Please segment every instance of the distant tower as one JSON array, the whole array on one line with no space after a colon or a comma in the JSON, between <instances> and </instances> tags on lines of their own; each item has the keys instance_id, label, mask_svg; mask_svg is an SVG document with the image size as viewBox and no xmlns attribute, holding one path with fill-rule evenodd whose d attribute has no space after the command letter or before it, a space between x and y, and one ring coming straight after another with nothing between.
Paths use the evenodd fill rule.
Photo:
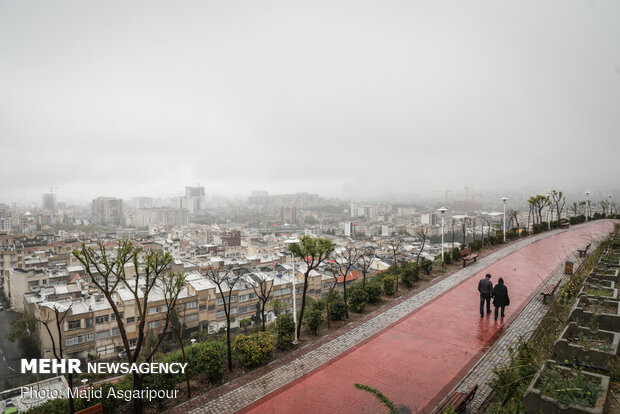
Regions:
<instances>
[{"instance_id":1,"label":"distant tower","mask_svg":"<svg viewBox=\"0 0 620 414\"><path fill-rule=\"evenodd\" d=\"M194 213L206 209L205 188L202 186L193 187L187 186L185 188L185 196L181 206L181 208L186 208L190 213Z\"/></svg>"},{"instance_id":2,"label":"distant tower","mask_svg":"<svg viewBox=\"0 0 620 414\"><path fill-rule=\"evenodd\" d=\"M50 193L48 194L42 194L42 207L43 211L47 212L54 213L57 211L56 199L56 194Z\"/></svg>"},{"instance_id":3,"label":"distant tower","mask_svg":"<svg viewBox=\"0 0 620 414\"><path fill-rule=\"evenodd\" d=\"M283 206L281 210L281 217L282 223L295 224L296 224L296 207L285 207Z\"/></svg>"}]
</instances>

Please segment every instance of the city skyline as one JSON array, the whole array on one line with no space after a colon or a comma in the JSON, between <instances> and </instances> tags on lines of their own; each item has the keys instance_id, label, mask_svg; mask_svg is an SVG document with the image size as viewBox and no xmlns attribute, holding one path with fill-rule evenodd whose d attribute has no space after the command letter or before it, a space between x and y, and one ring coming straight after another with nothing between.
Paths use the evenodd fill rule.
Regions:
<instances>
[{"instance_id":1,"label":"city skyline","mask_svg":"<svg viewBox=\"0 0 620 414\"><path fill-rule=\"evenodd\" d=\"M443 6L423 3L396 2L377 8L373 2L293 4L283 2L227 4L180 3L170 8L163 2L109 2L105 4L58 2L4 2L0 7L0 132L4 153L0 188L3 200L36 201L51 187L65 199L88 200L104 195L125 198L138 195L177 196L185 185L204 185L209 194L247 194L259 188L274 193L310 192L347 199L454 190L470 185L482 191L535 185L541 188L619 188L616 155L620 149L620 59L619 3L553 2L509 5L481 2Z\"/></svg>"}]
</instances>

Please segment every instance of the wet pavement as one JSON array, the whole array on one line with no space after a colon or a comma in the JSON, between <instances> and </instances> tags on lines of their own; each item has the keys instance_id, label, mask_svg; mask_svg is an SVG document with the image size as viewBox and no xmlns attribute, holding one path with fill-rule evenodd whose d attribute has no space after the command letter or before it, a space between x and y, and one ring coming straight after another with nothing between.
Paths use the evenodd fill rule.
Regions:
<instances>
[{"instance_id":1,"label":"wet pavement","mask_svg":"<svg viewBox=\"0 0 620 414\"><path fill-rule=\"evenodd\" d=\"M249 405L241 412L264 413L321 413L338 411L344 413L375 413L382 410L378 400L368 393L354 388L353 383L361 383L378 389L398 406L405 406L413 412L429 412L468 372L508 326L515 316L526 306L557 268L572 252L609 233L614 226L610 220L592 223L545 237L515 251L476 272L456 286L438 295L432 300L390 326L287 385ZM494 283L502 276L509 290L511 306L507 308L506 317L495 322L491 314L481 318L478 309L479 302L477 288L478 280L487 273L492 273Z\"/></svg>"}]
</instances>

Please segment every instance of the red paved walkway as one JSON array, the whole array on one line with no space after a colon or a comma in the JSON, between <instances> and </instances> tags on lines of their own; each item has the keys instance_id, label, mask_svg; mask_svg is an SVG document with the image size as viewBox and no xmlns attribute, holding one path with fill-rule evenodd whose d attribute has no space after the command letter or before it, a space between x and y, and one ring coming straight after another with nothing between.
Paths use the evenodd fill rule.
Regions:
<instances>
[{"instance_id":1,"label":"red paved walkway","mask_svg":"<svg viewBox=\"0 0 620 414\"><path fill-rule=\"evenodd\" d=\"M263 413L381 413L381 406L374 396L354 388L353 383L362 383L377 388L396 404L408 406L412 412L429 412L473 366L511 321L536 293L545 281L570 253L611 231L614 225L610 222L595 222L586 226L545 238L506 256L383 331L319 368L249 406L242 412ZM511 303L505 320L495 322L491 316L480 318L478 310L479 300L477 289L478 280L486 273L492 273L494 284L501 275L509 289Z\"/></svg>"}]
</instances>

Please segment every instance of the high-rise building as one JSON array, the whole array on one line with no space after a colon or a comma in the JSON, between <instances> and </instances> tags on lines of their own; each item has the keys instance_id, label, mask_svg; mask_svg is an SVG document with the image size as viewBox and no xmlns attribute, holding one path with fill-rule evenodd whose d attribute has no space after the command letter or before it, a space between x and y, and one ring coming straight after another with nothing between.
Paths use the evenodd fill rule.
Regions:
<instances>
[{"instance_id":1,"label":"high-rise building","mask_svg":"<svg viewBox=\"0 0 620 414\"><path fill-rule=\"evenodd\" d=\"M189 210L190 213L195 213L202 210L206 210L206 205L205 190L203 186L194 187L186 186L185 189L185 197L181 201L181 206L179 207Z\"/></svg>"},{"instance_id":2,"label":"high-rise building","mask_svg":"<svg viewBox=\"0 0 620 414\"><path fill-rule=\"evenodd\" d=\"M296 208L294 207L285 207L283 206L281 210L281 217L282 223L295 224L296 224Z\"/></svg>"},{"instance_id":3,"label":"high-rise building","mask_svg":"<svg viewBox=\"0 0 620 414\"><path fill-rule=\"evenodd\" d=\"M57 211L56 196L56 194L50 193L48 194L42 194L42 209L44 212L48 212L53 213Z\"/></svg>"},{"instance_id":4,"label":"high-rise building","mask_svg":"<svg viewBox=\"0 0 620 414\"><path fill-rule=\"evenodd\" d=\"M113 224L120 225L123 217L123 203L121 199L110 197L100 197L92 201L92 211L94 218L96 224Z\"/></svg>"}]
</instances>

